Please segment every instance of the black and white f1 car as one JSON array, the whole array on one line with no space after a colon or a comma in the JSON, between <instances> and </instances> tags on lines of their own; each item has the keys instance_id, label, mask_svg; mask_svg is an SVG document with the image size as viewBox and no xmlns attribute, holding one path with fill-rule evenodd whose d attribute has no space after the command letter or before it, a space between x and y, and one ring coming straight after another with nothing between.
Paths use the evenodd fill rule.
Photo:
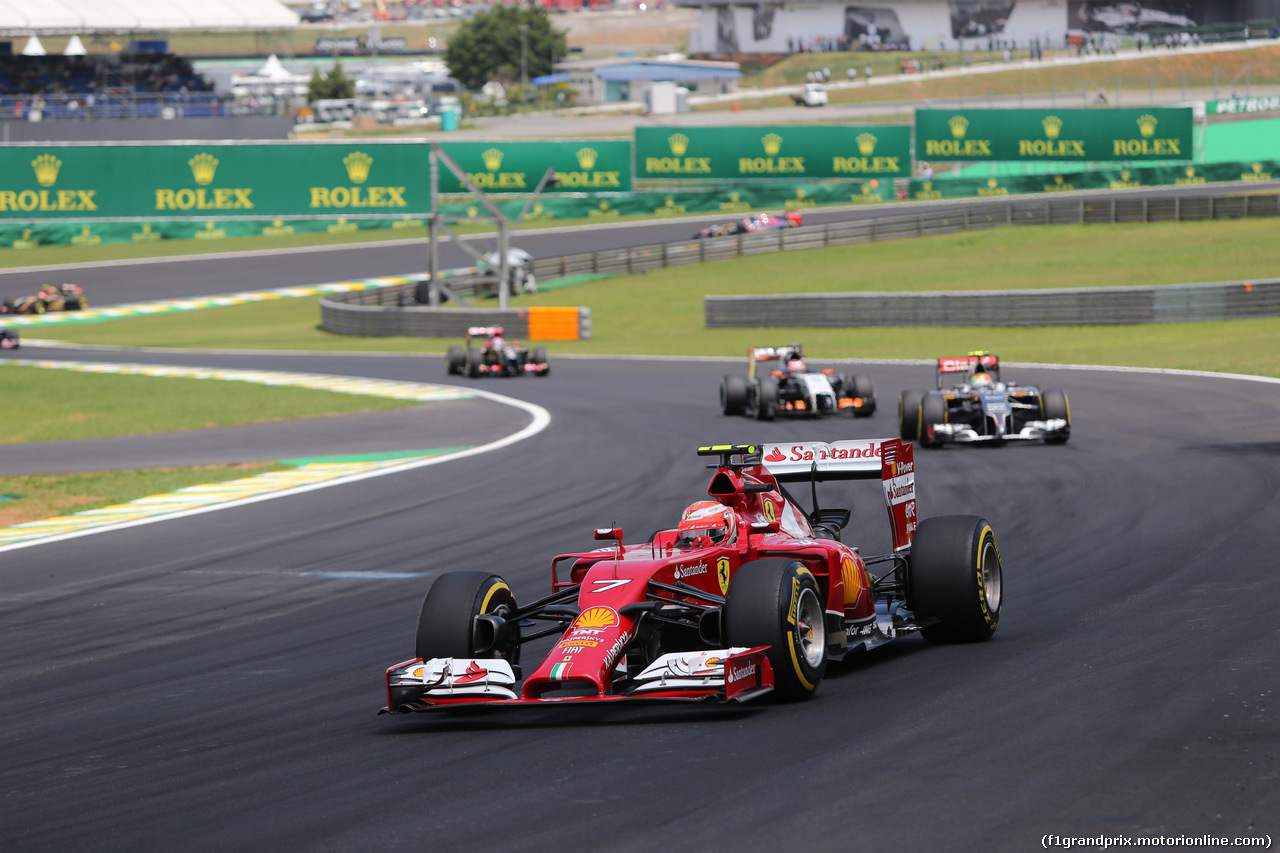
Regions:
<instances>
[{"instance_id":1,"label":"black and white f1 car","mask_svg":"<svg viewBox=\"0 0 1280 853\"><path fill-rule=\"evenodd\" d=\"M505 340L502 326L471 327L466 330L465 347L449 346L446 355L447 374L474 377L485 375L514 376L529 374L539 376L549 375L549 365L546 350L542 347L530 348L518 342ZM480 346L472 346L476 341L483 341Z\"/></svg>"},{"instance_id":2,"label":"black and white f1 car","mask_svg":"<svg viewBox=\"0 0 1280 853\"><path fill-rule=\"evenodd\" d=\"M947 443L1003 442L1009 440L1043 439L1047 443L1064 443L1069 439L1071 426L1069 403L1064 391L1057 389L1040 390L1036 387L1001 382L998 356L975 351L965 358L939 358L936 373L937 389L932 391L902 391L899 408L900 434L904 440L917 440L922 447L932 447ZM944 389L943 377L964 373L964 382Z\"/></svg>"},{"instance_id":3,"label":"black and white f1 car","mask_svg":"<svg viewBox=\"0 0 1280 853\"><path fill-rule=\"evenodd\" d=\"M869 377L857 374L843 376L830 369L810 372L804 363L801 344L750 349L747 375L726 375L720 385L720 404L725 415L745 414L760 420L772 420L778 415L803 415L817 417L849 410L854 417L870 417L876 409L875 386Z\"/></svg>"}]
</instances>

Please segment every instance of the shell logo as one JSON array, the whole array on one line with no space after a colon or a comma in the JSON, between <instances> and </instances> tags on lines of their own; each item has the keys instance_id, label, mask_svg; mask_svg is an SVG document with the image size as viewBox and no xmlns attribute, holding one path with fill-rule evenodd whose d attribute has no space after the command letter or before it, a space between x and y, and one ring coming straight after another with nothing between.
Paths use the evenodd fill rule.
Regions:
<instances>
[{"instance_id":1,"label":"shell logo","mask_svg":"<svg viewBox=\"0 0 1280 853\"><path fill-rule=\"evenodd\" d=\"M616 613L613 609L602 606L594 606L584 611L574 620L573 627L578 628L605 628L614 626L618 624L618 618Z\"/></svg>"},{"instance_id":2,"label":"shell logo","mask_svg":"<svg viewBox=\"0 0 1280 853\"><path fill-rule=\"evenodd\" d=\"M841 571L844 588L844 594L846 606L850 606L856 603L863 589L862 579L855 562L851 557L845 556L841 564Z\"/></svg>"}]
</instances>

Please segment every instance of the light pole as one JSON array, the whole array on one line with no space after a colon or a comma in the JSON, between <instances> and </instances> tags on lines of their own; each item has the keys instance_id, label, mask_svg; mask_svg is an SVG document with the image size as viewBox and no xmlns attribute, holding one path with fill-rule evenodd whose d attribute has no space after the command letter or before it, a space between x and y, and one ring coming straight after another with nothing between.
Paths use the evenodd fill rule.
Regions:
<instances>
[{"instance_id":1,"label":"light pole","mask_svg":"<svg viewBox=\"0 0 1280 853\"><path fill-rule=\"evenodd\" d=\"M521 66L522 96L527 102L528 98L527 88L528 84L527 43L527 34L529 27L526 23L518 26L520 34L521 46Z\"/></svg>"}]
</instances>

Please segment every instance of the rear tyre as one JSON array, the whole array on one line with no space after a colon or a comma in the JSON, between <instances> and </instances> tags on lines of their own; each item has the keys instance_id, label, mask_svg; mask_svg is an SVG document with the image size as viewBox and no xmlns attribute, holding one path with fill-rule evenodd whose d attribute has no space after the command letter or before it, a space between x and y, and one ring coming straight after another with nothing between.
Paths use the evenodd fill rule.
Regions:
<instances>
[{"instance_id":1,"label":"rear tyre","mask_svg":"<svg viewBox=\"0 0 1280 853\"><path fill-rule=\"evenodd\" d=\"M82 310L85 306L85 300L77 297L71 297L66 299L63 306L65 311L71 311Z\"/></svg>"},{"instance_id":2,"label":"rear tyre","mask_svg":"<svg viewBox=\"0 0 1280 853\"><path fill-rule=\"evenodd\" d=\"M752 407L751 416L758 420L767 421L775 418L778 395L778 383L773 377L764 377L755 382L755 392L752 396Z\"/></svg>"},{"instance_id":3,"label":"rear tyre","mask_svg":"<svg viewBox=\"0 0 1280 853\"><path fill-rule=\"evenodd\" d=\"M936 623L921 630L922 635L931 642L972 642L990 639L1000 619L1002 600L1002 569L999 550L993 530L985 519L972 516L942 516L921 521L916 531L909 560L909 604L918 619L937 619Z\"/></svg>"},{"instance_id":4,"label":"rear tyre","mask_svg":"<svg viewBox=\"0 0 1280 853\"><path fill-rule=\"evenodd\" d=\"M899 404L899 415L900 437L905 441L918 440L920 432L920 404L925 392L908 390L901 393Z\"/></svg>"},{"instance_id":5,"label":"rear tyre","mask_svg":"<svg viewBox=\"0 0 1280 853\"><path fill-rule=\"evenodd\" d=\"M789 700L804 699L813 695L825 674L826 662L826 631L821 592L811 572L796 560L774 558L744 563L733 575L723 609L725 642L734 647L769 646L768 657L774 673L775 691L781 698Z\"/></svg>"},{"instance_id":6,"label":"rear tyre","mask_svg":"<svg viewBox=\"0 0 1280 853\"><path fill-rule=\"evenodd\" d=\"M446 358L446 366L448 375L462 375L466 364L466 355L462 348L457 346L452 346L447 349Z\"/></svg>"},{"instance_id":7,"label":"rear tyre","mask_svg":"<svg viewBox=\"0 0 1280 853\"><path fill-rule=\"evenodd\" d=\"M1045 419L1064 419L1067 427L1062 432L1045 438L1046 443L1059 444L1066 443L1070 436L1070 417L1069 402L1066 393L1059 389L1053 389L1042 392L1042 406Z\"/></svg>"},{"instance_id":8,"label":"rear tyre","mask_svg":"<svg viewBox=\"0 0 1280 853\"><path fill-rule=\"evenodd\" d=\"M516 606L514 597L505 581L496 575L479 571L460 571L443 574L433 584L423 601L416 631L415 655L424 660L435 658L475 658L477 633L486 644L492 637L486 626L478 631L475 617L482 614L502 616L513 611ZM518 626L510 623L511 638L483 655L490 658L501 658L513 664L518 663L519 646Z\"/></svg>"},{"instance_id":9,"label":"rear tyre","mask_svg":"<svg viewBox=\"0 0 1280 853\"><path fill-rule=\"evenodd\" d=\"M727 416L732 415L740 415L745 412L748 401L748 383L744 376L735 374L723 377L720 387L720 401L723 413Z\"/></svg>"},{"instance_id":10,"label":"rear tyre","mask_svg":"<svg viewBox=\"0 0 1280 853\"><path fill-rule=\"evenodd\" d=\"M945 399L939 394L926 394L922 398L919 410L919 443L921 447L937 447L941 445L941 441L929 437L929 430L933 425L947 423L947 408Z\"/></svg>"},{"instance_id":11,"label":"rear tyre","mask_svg":"<svg viewBox=\"0 0 1280 853\"><path fill-rule=\"evenodd\" d=\"M852 396L862 398L864 405L853 409L853 417L869 417L873 415L877 406L875 394L875 386L871 378L865 375L853 374L851 378L851 386Z\"/></svg>"},{"instance_id":12,"label":"rear tyre","mask_svg":"<svg viewBox=\"0 0 1280 853\"><path fill-rule=\"evenodd\" d=\"M542 370L535 375L542 377L548 376L550 371L549 364L548 355L545 348L541 347L537 347L532 350L531 359L533 363L545 365L545 369Z\"/></svg>"},{"instance_id":13,"label":"rear tyre","mask_svg":"<svg viewBox=\"0 0 1280 853\"><path fill-rule=\"evenodd\" d=\"M468 376L474 378L479 376L482 357L479 350L469 346L466 350L466 372Z\"/></svg>"}]
</instances>

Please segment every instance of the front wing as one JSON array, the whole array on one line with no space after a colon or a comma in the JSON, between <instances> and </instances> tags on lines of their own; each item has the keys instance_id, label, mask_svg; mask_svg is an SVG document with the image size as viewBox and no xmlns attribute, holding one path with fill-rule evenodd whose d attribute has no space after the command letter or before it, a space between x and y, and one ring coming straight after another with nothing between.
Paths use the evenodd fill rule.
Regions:
<instances>
[{"instance_id":1,"label":"front wing","mask_svg":"<svg viewBox=\"0 0 1280 853\"><path fill-rule=\"evenodd\" d=\"M511 665L504 660L436 658L426 661L415 659L397 664L386 670L388 704L379 714L400 714L461 707L523 706L629 702L680 701L746 702L773 691L773 672L766 655L768 646L667 654L655 661L631 681L624 693L606 695L524 698L515 689L517 679Z\"/></svg>"},{"instance_id":2,"label":"front wing","mask_svg":"<svg viewBox=\"0 0 1280 853\"><path fill-rule=\"evenodd\" d=\"M1042 439L1060 434L1067 430L1067 422L1065 419L1027 421L1018 432L999 435L983 435L966 424L933 424L928 426L937 442L971 443Z\"/></svg>"}]
</instances>

